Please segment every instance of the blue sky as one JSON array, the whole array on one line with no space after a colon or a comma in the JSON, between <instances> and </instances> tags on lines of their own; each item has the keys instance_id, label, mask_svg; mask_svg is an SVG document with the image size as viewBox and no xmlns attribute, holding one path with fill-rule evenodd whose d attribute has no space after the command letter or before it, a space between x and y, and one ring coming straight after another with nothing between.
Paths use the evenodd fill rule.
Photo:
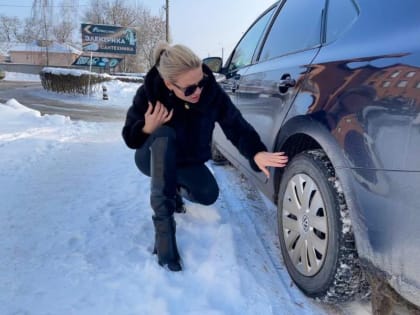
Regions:
<instances>
[{"instance_id":1,"label":"blue sky","mask_svg":"<svg viewBox=\"0 0 420 315\"><path fill-rule=\"evenodd\" d=\"M170 23L170 30L173 43L180 43L188 46L196 52L202 58L209 56L221 56L223 51L225 60L238 40L252 22L267 8L276 1L274 0L199 0L194 1L188 0L169 0L170 15L169 19ZM9 16L25 17L29 16L33 0L0 0L0 13ZM165 5L165 0L137 0L137 3L151 9L152 12L158 14L160 9ZM79 0L79 6L82 11L90 1L84 0ZM61 1L56 0L53 4L57 4ZM136 0L129 0L135 3Z\"/></svg>"}]
</instances>

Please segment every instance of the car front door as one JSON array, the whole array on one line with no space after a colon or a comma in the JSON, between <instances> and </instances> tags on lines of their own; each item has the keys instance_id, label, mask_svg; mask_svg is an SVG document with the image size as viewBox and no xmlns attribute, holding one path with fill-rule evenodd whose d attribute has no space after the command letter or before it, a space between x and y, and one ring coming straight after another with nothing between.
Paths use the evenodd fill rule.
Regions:
<instances>
[{"instance_id":1,"label":"car front door","mask_svg":"<svg viewBox=\"0 0 420 315\"><path fill-rule=\"evenodd\" d=\"M270 21L276 9L276 5L273 5L255 21L253 25L248 30L239 42L229 58L226 64L224 72L225 76L225 79L219 82L221 86L230 97L235 105L237 102L237 92L240 87L240 83L241 79L245 74L248 68L251 66L255 59L255 55ZM220 150L221 149L225 155L229 155L229 159L238 161L238 159L243 159L239 155L237 149L233 146L231 142L227 140L220 127L216 126L214 133L214 140Z\"/></svg>"}]
</instances>

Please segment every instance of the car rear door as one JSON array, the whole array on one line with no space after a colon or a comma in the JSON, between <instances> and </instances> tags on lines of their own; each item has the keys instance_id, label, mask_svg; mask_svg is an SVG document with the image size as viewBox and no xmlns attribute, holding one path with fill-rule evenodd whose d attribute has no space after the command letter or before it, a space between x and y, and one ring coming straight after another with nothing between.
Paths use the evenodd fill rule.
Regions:
<instances>
[{"instance_id":1,"label":"car rear door","mask_svg":"<svg viewBox=\"0 0 420 315\"><path fill-rule=\"evenodd\" d=\"M260 47L254 62L238 80L236 94L236 104L244 116L254 127L269 150L275 150L275 141L280 127L297 93L302 87L305 81L305 75L309 72L311 63L320 49L325 5L325 0L301 0L297 1L289 0L281 3ZM299 100L303 105L312 103L311 95L305 95ZM259 183L264 184L265 176L261 173L251 173L250 175L256 176Z\"/></svg>"}]
</instances>

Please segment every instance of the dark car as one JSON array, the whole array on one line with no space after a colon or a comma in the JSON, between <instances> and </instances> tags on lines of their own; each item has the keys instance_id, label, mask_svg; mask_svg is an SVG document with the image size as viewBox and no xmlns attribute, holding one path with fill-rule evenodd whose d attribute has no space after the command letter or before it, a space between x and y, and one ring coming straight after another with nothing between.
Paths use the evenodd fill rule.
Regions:
<instances>
[{"instance_id":1,"label":"dark car","mask_svg":"<svg viewBox=\"0 0 420 315\"><path fill-rule=\"evenodd\" d=\"M367 278L389 286L413 304L420 305L420 52L420 1L416 0L287 0L277 2L262 14L246 32L220 71L225 76L220 83L244 116L255 127L269 151L285 151L289 157L288 167L281 169L272 169L268 182L263 173L255 173L217 127L214 134L214 148L249 177L278 207L279 238L284 262L291 277L298 287L309 296L332 302L343 301L368 292ZM208 58L214 64L216 59Z\"/></svg>"}]
</instances>

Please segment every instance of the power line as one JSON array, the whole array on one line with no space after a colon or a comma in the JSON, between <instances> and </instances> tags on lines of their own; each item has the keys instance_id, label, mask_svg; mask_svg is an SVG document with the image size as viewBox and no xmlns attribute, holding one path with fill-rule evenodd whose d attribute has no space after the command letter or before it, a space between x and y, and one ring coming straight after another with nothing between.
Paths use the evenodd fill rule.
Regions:
<instances>
[{"instance_id":1,"label":"power line","mask_svg":"<svg viewBox=\"0 0 420 315\"><path fill-rule=\"evenodd\" d=\"M46 7L58 8L65 7L75 8L76 7L85 7L90 6L87 4L83 4L79 5L46 5ZM0 7L4 7L19 8L30 8L33 6L31 5L14 5L0 4Z\"/></svg>"}]
</instances>

